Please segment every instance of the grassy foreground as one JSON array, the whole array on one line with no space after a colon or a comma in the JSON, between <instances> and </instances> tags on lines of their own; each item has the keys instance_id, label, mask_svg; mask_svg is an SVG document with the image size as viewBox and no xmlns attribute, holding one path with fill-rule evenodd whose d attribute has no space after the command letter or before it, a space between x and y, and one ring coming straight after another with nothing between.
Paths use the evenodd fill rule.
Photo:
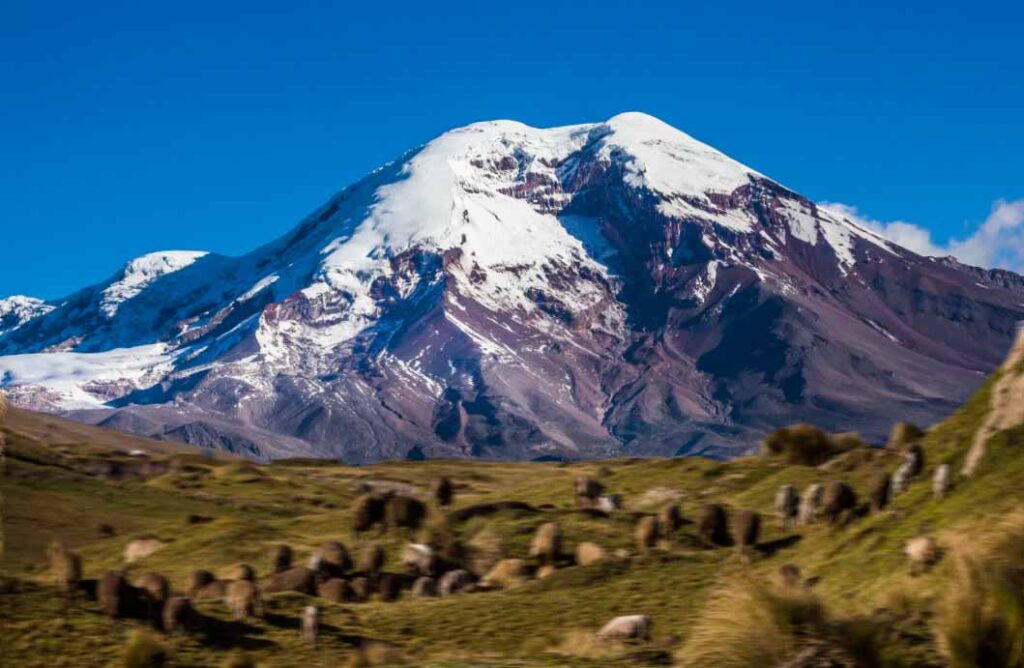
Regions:
<instances>
[{"instance_id":1,"label":"grassy foreground","mask_svg":"<svg viewBox=\"0 0 1024 668\"><path fill-rule=\"evenodd\" d=\"M714 617L766 603L790 612L805 604L789 599L813 596L807 616L775 630L779 615L749 621L755 633L819 637L800 630L827 612L830 627L854 639L844 654L858 665L937 666L956 664L938 632L943 598L956 568L952 555L913 575L903 552L907 538L928 534L946 548L998 539L1002 519L1024 505L1024 428L997 433L976 476L957 480L948 497L934 500L929 479L936 464L961 462L989 405L990 382L967 405L924 436L925 472L887 508L839 526L782 527L772 513L773 498L780 485L845 480L865 500L874 475L897 468L901 455L891 450L856 448L815 467L784 464L779 458L751 457L724 463L701 459L626 459L567 464L448 461L397 462L357 468L304 459L262 466L230 458L210 459L185 448L66 425L56 418L12 410L3 428L3 554L0 566L0 655L4 666L122 666L129 635L141 629L174 666L246 665L247 659L264 666L412 665L433 666L538 666L695 665L756 665L767 656L779 664L794 647L784 641L745 662L738 649L726 658L707 649L716 642L746 644L750 636L730 635ZM98 578L109 569L126 569L130 577L153 571L164 574L179 591L194 568L225 574L240 561L268 573L273 546L288 543L300 565L324 542L338 539L354 552L369 539L388 550L387 570L398 570L398 554L412 536L399 530L359 537L351 533L351 506L361 483L401 483L425 494L434 478L444 475L456 482L455 504L446 511L431 507L431 524L450 513L495 501L523 501L532 507L447 521L447 528L475 559L526 558L535 528L548 521L561 524L567 553L583 540L600 544L610 556L594 566L569 566L513 589L422 600L405 594L397 601L336 604L294 593L268 594L263 619L235 622L221 602L200 602L197 607L209 621L203 635L166 638L140 621L107 619L93 600L64 598L52 584L45 548L55 539L82 555L85 578ZM711 502L758 511L763 518L759 548L751 554L700 547L694 522L701 506ZM632 538L635 518L677 501L689 523L650 554L638 554ZM614 615L647 614L653 619L653 639L635 644L597 642L592 633ZM584 473L623 498L624 509L605 517L574 508L573 479ZM775 600L770 584L783 564L796 564L815 584L808 592ZM309 603L322 609L322 636L316 647L298 637L298 613ZM121 556L126 542L139 537L157 537L167 546L127 567ZM144 459L159 466L137 475L132 467ZM151 453L147 458L126 454L133 448Z\"/></svg>"}]
</instances>

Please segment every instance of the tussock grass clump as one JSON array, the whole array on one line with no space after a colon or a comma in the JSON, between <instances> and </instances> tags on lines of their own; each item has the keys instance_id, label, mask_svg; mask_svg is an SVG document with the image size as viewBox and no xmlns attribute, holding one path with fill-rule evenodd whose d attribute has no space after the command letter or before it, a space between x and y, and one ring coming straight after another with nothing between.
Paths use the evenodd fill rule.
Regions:
<instances>
[{"instance_id":1,"label":"tussock grass clump","mask_svg":"<svg viewBox=\"0 0 1024 668\"><path fill-rule=\"evenodd\" d=\"M955 544L953 550L953 573L943 593L936 629L942 651L953 668L984 666L992 668L1024 668L1024 553L1024 511L1016 511L1005 518L999 531L989 541L980 543L964 541Z\"/></svg>"},{"instance_id":2,"label":"tussock grass clump","mask_svg":"<svg viewBox=\"0 0 1024 668\"><path fill-rule=\"evenodd\" d=\"M777 665L794 654L800 638L823 636L828 622L825 607L815 594L804 588L773 587L746 577L742 577L715 592L706 605L705 612L695 625L692 635L677 657L681 667L715 666L721 668L750 668Z\"/></svg>"},{"instance_id":3,"label":"tussock grass clump","mask_svg":"<svg viewBox=\"0 0 1024 668\"><path fill-rule=\"evenodd\" d=\"M122 664L125 668L152 668L166 665L169 657L166 647L151 635L141 631L133 631L125 645Z\"/></svg>"},{"instance_id":4,"label":"tussock grass clump","mask_svg":"<svg viewBox=\"0 0 1024 668\"><path fill-rule=\"evenodd\" d=\"M762 443L763 454L782 457L789 464L812 466L820 465L838 454L856 446L861 441L845 437L840 439L834 438L824 431L810 424L798 424L778 429L767 436Z\"/></svg>"}]
</instances>

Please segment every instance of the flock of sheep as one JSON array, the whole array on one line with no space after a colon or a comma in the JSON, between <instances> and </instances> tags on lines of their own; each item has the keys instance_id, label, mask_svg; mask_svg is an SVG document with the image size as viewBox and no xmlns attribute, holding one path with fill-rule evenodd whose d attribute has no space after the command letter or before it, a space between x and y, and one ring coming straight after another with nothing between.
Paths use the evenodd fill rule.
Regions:
<instances>
[{"instance_id":1,"label":"flock of sheep","mask_svg":"<svg viewBox=\"0 0 1024 668\"><path fill-rule=\"evenodd\" d=\"M94 596L107 616L146 619L167 634L186 634L202 628L202 620L192 601L223 600L236 620L263 615L262 593L293 591L335 602L360 602L375 596L382 601L396 601L404 591L415 597L443 596L517 586L531 577L545 578L566 562L586 566L607 558L604 549L592 542L580 542L571 556L564 555L561 525L551 521L538 526L529 548L529 559L498 559L486 573L476 574L463 567L458 557L436 543L408 543L401 555L402 574L383 571L387 555L379 545L369 541L352 556L344 544L332 541L321 546L302 567L293 564L293 550L287 545L276 546L270 556L272 570L260 579L249 564L237 564L225 579L203 569L193 570L180 594L174 594L166 577L150 572L130 583L123 571L107 571L95 584ZM821 521L840 523L858 508L857 494L846 482L832 481L825 485L811 484L801 497L792 485L781 485L775 497L774 510L783 528ZM419 530L428 516L427 504L411 495L391 492L362 494L353 504L352 527L357 535L374 528ZM696 519L697 538L705 548L735 546L744 553L758 544L762 517L754 510L729 511L721 504L706 504ZM925 468L921 446L912 444L904 449L903 462L894 474L880 474L870 487L870 508L880 511ZM644 554L675 534L684 522L679 505L669 504L654 515L641 516L634 525L636 550ZM50 564L57 583L69 596L83 588L81 557L58 544L50 547ZM579 476L574 483L576 506L608 512L622 507L618 496L604 493L603 484L588 476ZM604 637L648 638L651 622L645 614L614 618L599 633ZM320 610L309 604L299 613L301 637L315 643L319 634ZM450 506L455 491L451 481L440 477L431 485L431 497L440 508ZM942 464L936 468L932 487L936 496L944 496L950 488L950 466ZM912 561L933 558L934 544L907 547ZM130 544L127 552L145 547Z\"/></svg>"}]
</instances>

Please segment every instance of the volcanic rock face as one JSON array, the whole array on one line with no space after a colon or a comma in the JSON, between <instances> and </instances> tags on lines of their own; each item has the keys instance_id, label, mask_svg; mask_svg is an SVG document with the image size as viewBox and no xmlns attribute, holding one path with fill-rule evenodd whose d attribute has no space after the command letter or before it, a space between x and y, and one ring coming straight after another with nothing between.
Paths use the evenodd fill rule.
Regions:
<instances>
[{"instance_id":1,"label":"volcanic rock face","mask_svg":"<svg viewBox=\"0 0 1024 668\"><path fill-rule=\"evenodd\" d=\"M799 420L879 439L896 419L930 423L966 398L1002 359L1024 314L1024 278L1008 272L980 270L948 259L924 258L890 243L649 116L625 113L604 123L540 130L511 122L479 123L446 134L340 192L286 236L240 258L181 252L158 253L134 260L115 278L56 302L21 311L0 329L0 384L15 403L156 437L172 438L264 457L311 454L361 462L400 457L475 456L494 458L593 457L620 454L737 454L750 450L766 430Z\"/></svg>"}]
</instances>

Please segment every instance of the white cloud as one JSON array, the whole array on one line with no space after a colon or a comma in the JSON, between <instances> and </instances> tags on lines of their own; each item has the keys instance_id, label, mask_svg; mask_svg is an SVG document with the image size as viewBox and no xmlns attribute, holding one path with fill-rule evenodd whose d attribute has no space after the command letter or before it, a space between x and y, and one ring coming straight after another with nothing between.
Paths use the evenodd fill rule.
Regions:
<instances>
[{"instance_id":1,"label":"white cloud","mask_svg":"<svg viewBox=\"0 0 1024 668\"><path fill-rule=\"evenodd\" d=\"M963 239L954 238L943 244L938 243L931 237L931 231L916 224L900 220L888 222L878 221L862 215L855 207L839 203L822 203L824 207L918 254L932 256L954 256L963 263L989 268L1002 268L1024 273L1024 198L1013 201L999 200L995 202L988 217L971 235Z\"/></svg>"}]
</instances>

